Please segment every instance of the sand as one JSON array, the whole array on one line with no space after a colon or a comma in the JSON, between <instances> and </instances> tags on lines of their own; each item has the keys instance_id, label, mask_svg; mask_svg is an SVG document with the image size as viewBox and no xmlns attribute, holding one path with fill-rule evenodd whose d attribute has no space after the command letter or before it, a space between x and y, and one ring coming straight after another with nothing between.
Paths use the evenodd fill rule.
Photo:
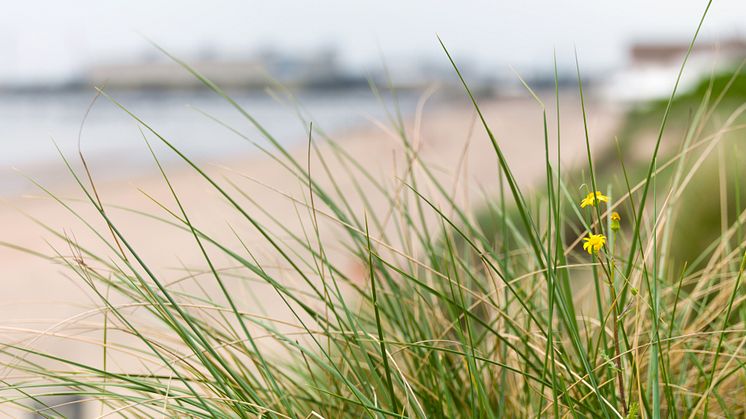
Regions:
<instances>
[{"instance_id":1,"label":"sand","mask_svg":"<svg viewBox=\"0 0 746 419\"><path fill-rule=\"evenodd\" d=\"M100 339L100 317L80 315L102 305L93 299L84 282L58 263L0 245L0 277L4 283L0 301L0 341L30 344L63 355L96 363L100 350L80 340ZM467 208L478 208L484 191L492 198L498 193L496 157L489 140L467 102L425 111L406 123L406 129L420 153L421 160L428 163L438 178L455 192L455 200ZM132 179L98 183L96 187L113 221L142 258L163 282L183 277L183 268L202 270L207 266L190 234L157 221L114 208L118 205L170 218L142 192L152 196L174 211L178 208L155 168ZM205 167L239 202L284 244L288 235L226 182L230 179L293 233L313 235L310 213L301 203L308 202L308 189L276 162L256 152L234 157ZM298 280L297 275L283 269L287 265L267 241L211 187L190 168L171 165L167 172L193 223L216 238L230 244L243 255L247 255L234 235L233 228L262 265L290 284ZM70 248L28 217L44 221L52 228L103 255L114 256L72 213L39 191L33 197L6 197L0 206L0 241L51 255L71 256ZM540 106L528 99L492 100L483 105L484 113L520 184L528 188L540 186L545 175L542 117ZM407 159L400 142L391 129L372 124L368 127L332 135L344 149L386 185L407 192L400 181ZM570 94L562 96L562 136L563 168L571 167L585 162L585 140L579 101ZM232 294L239 297L247 311L259 311L255 298L262 302L270 317L293 320L268 286L227 279ZM620 109L592 101L588 105L591 144L595 151L607 147L620 118ZM319 146L329 170L338 181L340 190L359 217L366 211L361 196L344 165L334 158L328 146ZM343 233L338 224L320 215L320 237L331 257L353 272L360 268L338 242ZM59 179L50 188L59 197L82 199L79 189L67 178L61 163L51 170L59 170ZM89 203L71 202L71 206L111 242L111 234ZM383 218L389 208L369 184L363 183L363 192L373 205L368 210ZM323 186L331 185L318 158L311 161L313 177ZM218 267L229 267L237 264L209 247ZM439 205L445 204L424 179L419 187ZM305 166L307 146L301 143L290 153ZM213 293L216 289L214 279L205 274L198 280ZM391 237L392 221L382 231L372 232L378 238ZM550 133L555 136L554 110L549 109ZM104 161L92 166L94 174L107 168ZM401 249L405 244L390 238L390 245ZM40 331L46 331L48 336L38 337Z\"/></svg>"}]
</instances>

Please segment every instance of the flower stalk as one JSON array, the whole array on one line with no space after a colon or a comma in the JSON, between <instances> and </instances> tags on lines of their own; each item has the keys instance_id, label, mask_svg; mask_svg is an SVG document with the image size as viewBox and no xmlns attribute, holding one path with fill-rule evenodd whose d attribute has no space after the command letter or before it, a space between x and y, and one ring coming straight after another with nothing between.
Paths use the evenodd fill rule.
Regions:
<instances>
[{"instance_id":1,"label":"flower stalk","mask_svg":"<svg viewBox=\"0 0 746 419\"><path fill-rule=\"evenodd\" d=\"M610 291L611 302L610 313L612 317L613 328L614 361L616 369L616 373L619 396L623 411L626 416L628 410L626 402L621 355L621 351L618 327L619 326L618 296L614 284L614 263L613 254L609 252L606 237L601 230L599 233L589 232L588 236L584 238L583 249L589 253L595 261L598 257L599 264L606 275ZM588 195L580 202L580 208L591 207L595 207L597 203L609 203L609 197L604 195L599 191L588 193ZM611 230L616 233L620 230L621 224L621 218L618 212L612 212L609 217ZM596 213L597 221L596 225L602 230L601 226L600 211L592 211L591 214ZM603 249L606 256L606 265L601 260L601 255Z\"/></svg>"}]
</instances>

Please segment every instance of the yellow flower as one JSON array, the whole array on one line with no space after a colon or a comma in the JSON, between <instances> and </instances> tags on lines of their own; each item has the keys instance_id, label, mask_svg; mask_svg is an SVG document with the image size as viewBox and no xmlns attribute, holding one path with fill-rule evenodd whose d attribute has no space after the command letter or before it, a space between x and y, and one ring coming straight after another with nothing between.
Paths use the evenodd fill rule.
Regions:
<instances>
[{"instance_id":1,"label":"yellow flower","mask_svg":"<svg viewBox=\"0 0 746 419\"><path fill-rule=\"evenodd\" d=\"M596 253L603 247L606 241L606 237L602 234L594 234L590 233L588 237L584 238L585 243L583 245L584 250L586 250L589 254Z\"/></svg>"},{"instance_id":2,"label":"yellow flower","mask_svg":"<svg viewBox=\"0 0 746 419\"><path fill-rule=\"evenodd\" d=\"M620 221L621 219L621 218L618 212L615 211L611 213L610 219L613 221Z\"/></svg>"},{"instance_id":3,"label":"yellow flower","mask_svg":"<svg viewBox=\"0 0 746 419\"><path fill-rule=\"evenodd\" d=\"M599 190L594 193L589 193L581 202L580 206L583 208L587 206L595 206L596 201L603 202L608 202L609 198L601 193Z\"/></svg>"}]
</instances>

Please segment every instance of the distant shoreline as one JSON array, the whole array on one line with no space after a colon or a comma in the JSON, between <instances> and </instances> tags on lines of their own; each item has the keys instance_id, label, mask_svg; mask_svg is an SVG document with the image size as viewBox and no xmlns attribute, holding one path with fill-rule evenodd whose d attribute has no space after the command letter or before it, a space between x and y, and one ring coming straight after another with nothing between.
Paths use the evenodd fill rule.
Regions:
<instances>
[{"instance_id":1,"label":"distant shoreline","mask_svg":"<svg viewBox=\"0 0 746 419\"><path fill-rule=\"evenodd\" d=\"M0 159L0 197L13 197L36 189L26 177L30 177L46 186L55 186L72 180L55 148L55 142L75 166L79 166L77 137L85 111L95 96L95 91L85 90L58 90L52 95L39 91L20 93L11 97L0 94L0 109L30 108L19 115L0 116L0 136L11 148ZM111 95L126 106L133 106L139 115L156 130L163 129L166 136L198 163L209 164L237 158L244 159L257 155L258 150L239 135L211 120L203 111L223 119L230 125L260 144L269 145L246 119L221 97L204 89L186 90L145 91L137 90L111 90ZM99 98L94 109L83 126L82 150L97 179L107 183L133 177L138 178L154 169L154 164L137 130L135 121L104 98ZM300 92L298 100L321 114L313 123L332 134L341 136L370 129L367 117L384 118L380 105L370 91L359 89L333 92L326 91L322 94ZM256 117L285 146L291 148L308 137L294 110L261 92L231 91L232 95ZM178 165L178 160L170 150L160 149L159 157L167 167ZM416 97L404 92L404 116L408 117ZM42 120L51 119L49 115L56 115L47 128L30 130ZM151 140L159 151L159 143Z\"/></svg>"}]
</instances>

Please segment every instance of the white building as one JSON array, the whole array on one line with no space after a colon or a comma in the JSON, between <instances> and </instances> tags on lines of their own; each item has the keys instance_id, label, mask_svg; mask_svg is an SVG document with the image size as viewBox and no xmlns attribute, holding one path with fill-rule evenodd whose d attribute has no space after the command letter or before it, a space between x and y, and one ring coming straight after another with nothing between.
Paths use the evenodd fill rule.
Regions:
<instances>
[{"instance_id":1,"label":"white building","mask_svg":"<svg viewBox=\"0 0 746 419\"><path fill-rule=\"evenodd\" d=\"M608 99L627 102L636 102L654 99L666 98L670 95L680 68L689 47L689 43L642 42L633 44L629 52L629 64L611 77L604 87L604 94ZM702 79L740 64L746 57L746 39L735 38L719 42L700 42L696 43L687 62L678 91L683 92L697 84Z\"/></svg>"}]
</instances>

